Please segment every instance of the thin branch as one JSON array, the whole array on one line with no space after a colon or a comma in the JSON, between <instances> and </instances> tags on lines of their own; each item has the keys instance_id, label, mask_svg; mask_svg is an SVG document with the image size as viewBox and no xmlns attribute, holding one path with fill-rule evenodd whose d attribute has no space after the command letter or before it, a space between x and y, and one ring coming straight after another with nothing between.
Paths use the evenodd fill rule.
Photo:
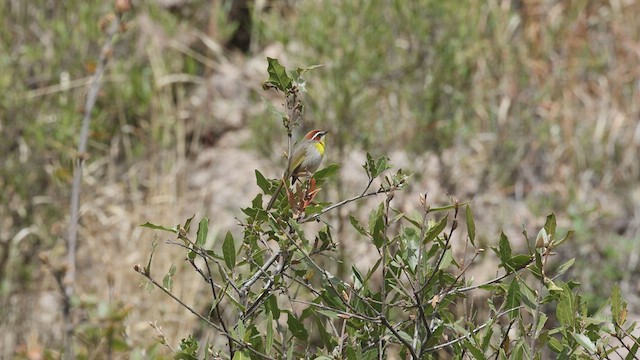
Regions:
<instances>
[{"instance_id":1,"label":"thin branch","mask_svg":"<svg viewBox=\"0 0 640 360\"><path fill-rule=\"evenodd\" d=\"M271 256L265 263L265 264L256 271L251 278L250 278L240 287L239 291L241 296L245 295L250 287L263 275L269 277L269 274L266 273L266 271L277 259L281 253L278 251Z\"/></svg>"},{"instance_id":2,"label":"thin branch","mask_svg":"<svg viewBox=\"0 0 640 360\"><path fill-rule=\"evenodd\" d=\"M640 348L640 343L637 338L634 337L630 334L624 329L616 323L614 321L614 327L624 333L626 337L630 338L634 344ZM628 347L624 342L622 338L618 336L617 332L614 332L614 335L629 352L631 353L631 351ZM634 353L634 359L636 359L635 355Z\"/></svg>"},{"instance_id":3,"label":"thin branch","mask_svg":"<svg viewBox=\"0 0 640 360\"><path fill-rule=\"evenodd\" d=\"M384 316L388 313L386 300L387 294L387 288L386 275L388 270L387 268L388 264L387 263L389 255L387 236L387 233L389 225L389 217L388 215L390 207L390 203L393 197L393 192L388 192L386 201L385 201L384 224L384 229L382 235L383 239L382 250L382 264L381 271L382 275L381 294L381 302L380 306L382 315ZM379 359L383 359L385 357L386 349L386 342L382 336L379 341L380 348L378 354Z\"/></svg>"},{"instance_id":4,"label":"thin branch","mask_svg":"<svg viewBox=\"0 0 640 360\"><path fill-rule=\"evenodd\" d=\"M409 282L412 289L413 295L418 311L420 319L425 329L427 338L431 337L431 330L423 308L421 297L419 292L417 289L421 279L416 276L416 282L412 281ZM430 207L427 202L427 195L425 194L420 198L424 211L421 225L420 242L424 238L426 231L427 217L429 213ZM423 245L418 247L417 266L421 266L423 254ZM420 335L419 324L416 324L416 330L414 334L414 347L417 347L417 343ZM417 275L420 276L422 272Z\"/></svg>"},{"instance_id":5,"label":"thin branch","mask_svg":"<svg viewBox=\"0 0 640 360\"><path fill-rule=\"evenodd\" d=\"M180 236L179 238L189 242L193 247L190 247L184 244L177 242L169 240L166 241L167 244L174 245L178 246L190 251L194 251L196 254L204 259L207 259L212 261L221 268L222 268L221 264L214 258L208 254L202 249L193 243L191 240L184 236ZM235 285L230 277L223 270L219 273L221 273L225 279L224 279L228 286L231 286L239 295L239 289ZM226 295L229 296L229 294Z\"/></svg>"},{"instance_id":6,"label":"thin branch","mask_svg":"<svg viewBox=\"0 0 640 360\"><path fill-rule=\"evenodd\" d=\"M379 318L383 325L389 329L394 335L408 350L411 354L414 360L418 360L419 359L418 355L415 350L407 340L402 337L388 321L385 317L381 315Z\"/></svg>"},{"instance_id":7,"label":"thin branch","mask_svg":"<svg viewBox=\"0 0 640 360\"><path fill-rule=\"evenodd\" d=\"M254 301L252 305L248 307L246 311L241 316L241 320L245 320L263 303L267 296L271 294L271 289L275 282L275 277L279 275L285 271L289 266L289 262L287 258L289 258L282 253L279 253L280 260L280 264L275 270L274 275L270 276L268 281L263 288L261 295Z\"/></svg>"},{"instance_id":8,"label":"thin branch","mask_svg":"<svg viewBox=\"0 0 640 360\"><path fill-rule=\"evenodd\" d=\"M73 335L75 330L71 313L71 301L75 292L76 262L77 238L79 218L79 207L84 161L88 158L87 151L87 145L92 111L96 102L101 83L101 79L111 54L115 36L118 30L122 14L118 13L113 19L107 31L107 39L102 48L96 70L92 77L91 84L87 94L78 147L78 153L74 169L70 208L70 219L67 243L67 269L65 279L63 313L65 332L65 358L72 360L75 356L73 348Z\"/></svg>"},{"instance_id":9,"label":"thin branch","mask_svg":"<svg viewBox=\"0 0 640 360\"><path fill-rule=\"evenodd\" d=\"M215 303L213 309L215 309L218 319L224 332L224 333L228 333L227 327L225 322L222 316L219 305L222 299L219 300L216 292L212 274L210 267L206 258L204 258L205 263L209 277L208 276L208 281L211 287L212 295ZM230 357L233 358L235 353L232 341L228 341L228 344L230 353ZM211 314L211 309L210 312Z\"/></svg>"},{"instance_id":10,"label":"thin branch","mask_svg":"<svg viewBox=\"0 0 640 360\"><path fill-rule=\"evenodd\" d=\"M447 250L449 248L451 239L453 233L457 228L457 217L459 209L459 205L456 200L454 207L454 219L448 237L445 232L445 245L442 253L439 257L434 270L429 277L421 287L419 292L425 291L424 290L435 276L438 271L441 264L443 260Z\"/></svg>"},{"instance_id":11,"label":"thin branch","mask_svg":"<svg viewBox=\"0 0 640 360\"><path fill-rule=\"evenodd\" d=\"M528 267L532 262L526 264L519 268L514 270L515 271L508 272L500 276L482 283L466 287L454 289L443 294L442 293L442 297L453 294L456 294L470 291L481 287L500 282L500 281L509 276L516 274L520 271Z\"/></svg>"},{"instance_id":12,"label":"thin branch","mask_svg":"<svg viewBox=\"0 0 640 360\"><path fill-rule=\"evenodd\" d=\"M305 223L310 221L315 220L324 214L334 209L345 205L352 202L366 197L373 196L383 193L387 193L393 190L391 189L387 189L381 188L376 191L364 194L361 194L345 200L339 202L331 205L325 208L319 212L311 215L299 221L301 223Z\"/></svg>"},{"instance_id":13,"label":"thin branch","mask_svg":"<svg viewBox=\"0 0 640 360\"><path fill-rule=\"evenodd\" d=\"M175 295L161 284L151 277L151 275L145 272L141 266L134 266L134 270L142 275L150 281L154 285L194 315L211 327L215 329L225 336L230 341L239 345L239 350L246 349L255 354L265 359L275 359L266 354L260 352L256 350L249 344L235 338L228 332L225 332L222 327L214 323L196 311Z\"/></svg>"},{"instance_id":14,"label":"thin branch","mask_svg":"<svg viewBox=\"0 0 640 360\"><path fill-rule=\"evenodd\" d=\"M494 318L475 329L462 337L447 342L430 348L426 348L424 352L436 351L448 347L457 343L465 340L471 336L471 335L475 334L494 322L496 321L494 320L505 315L512 311L519 310L525 306L521 305L520 306L504 311L496 315Z\"/></svg>"},{"instance_id":15,"label":"thin branch","mask_svg":"<svg viewBox=\"0 0 640 360\"><path fill-rule=\"evenodd\" d=\"M451 284L447 287L445 291L442 291L440 295L438 296L442 296L450 294L453 288L464 275L469 267L469 266L473 264L479 253L479 252L476 251L470 261L465 264L458 275Z\"/></svg>"},{"instance_id":16,"label":"thin branch","mask_svg":"<svg viewBox=\"0 0 640 360\"><path fill-rule=\"evenodd\" d=\"M511 329L516 319L515 316L510 322L507 328L499 345L501 348L505 348L505 342L508 340L509 332ZM500 354L500 351L498 350L495 355L494 360L497 360Z\"/></svg>"}]
</instances>

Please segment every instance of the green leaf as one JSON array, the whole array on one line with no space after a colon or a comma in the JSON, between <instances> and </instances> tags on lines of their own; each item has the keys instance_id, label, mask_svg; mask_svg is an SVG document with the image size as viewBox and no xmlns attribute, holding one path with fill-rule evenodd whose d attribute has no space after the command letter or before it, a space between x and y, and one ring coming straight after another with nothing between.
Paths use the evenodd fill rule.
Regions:
<instances>
[{"instance_id":1,"label":"green leaf","mask_svg":"<svg viewBox=\"0 0 640 360\"><path fill-rule=\"evenodd\" d=\"M436 224L433 226L426 232L425 237L422 241L423 244L426 244L434 239L443 231L447 224L448 218L448 214L447 214Z\"/></svg>"},{"instance_id":2,"label":"green leaf","mask_svg":"<svg viewBox=\"0 0 640 360\"><path fill-rule=\"evenodd\" d=\"M535 248L539 248L543 247L549 243L549 236L547 233L545 228L541 228L536 237Z\"/></svg>"},{"instance_id":3,"label":"green leaf","mask_svg":"<svg viewBox=\"0 0 640 360\"><path fill-rule=\"evenodd\" d=\"M633 343L633 345L630 350L628 354L625 358L625 360L633 360L637 359L635 355L638 354L638 351L640 347L640 341L638 341L638 338L635 338L635 340Z\"/></svg>"},{"instance_id":4,"label":"green leaf","mask_svg":"<svg viewBox=\"0 0 640 360\"><path fill-rule=\"evenodd\" d=\"M522 283L520 289L522 303L532 314L535 310L536 311L537 306L537 301L536 296L532 290L528 287L526 283Z\"/></svg>"},{"instance_id":5,"label":"green leaf","mask_svg":"<svg viewBox=\"0 0 640 360\"><path fill-rule=\"evenodd\" d=\"M269 78L267 82L284 92L288 91L292 86L293 79L288 76L285 68L281 65L277 59L267 57L268 65L268 70Z\"/></svg>"},{"instance_id":6,"label":"green leaf","mask_svg":"<svg viewBox=\"0 0 640 360\"><path fill-rule=\"evenodd\" d=\"M507 310L517 308L520 304L521 295L517 278L514 278L511 282L507 293L506 306ZM514 319L517 315L519 311L513 310L515 311L510 311L508 315L510 319Z\"/></svg>"},{"instance_id":7,"label":"green leaf","mask_svg":"<svg viewBox=\"0 0 640 360\"><path fill-rule=\"evenodd\" d=\"M447 269L452 262L453 261L453 257L451 248L446 248L448 249L445 249L442 255L442 260L441 260L439 269L443 270Z\"/></svg>"},{"instance_id":8,"label":"green leaf","mask_svg":"<svg viewBox=\"0 0 640 360\"><path fill-rule=\"evenodd\" d=\"M551 214L547 216L546 222L544 226L544 228L551 241L555 239L556 227L556 218L554 213L551 213Z\"/></svg>"},{"instance_id":9,"label":"green leaf","mask_svg":"<svg viewBox=\"0 0 640 360\"><path fill-rule=\"evenodd\" d=\"M386 156L381 156L381 157L377 159L375 168L376 172L375 171L376 175L374 176L377 176L386 170L390 169L392 165L388 164L390 159Z\"/></svg>"},{"instance_id":10,"label":"green leaf","mask_svg":"<svg viewBox=\"0 0 640 360\"><path fill-rule=\"evenodd\" d=\"M198 342L192 333L186 338L181 339L180 348L181 350L184 355L195 356L193 357L197 356L197 353L199 346ZM186 358L191 359L191 356Z\"/></svg>"},{"instance_id":11,"label":"green leaf","mask_svg":"<svg viewBox=\"0 0 640 360\"><path fill-rule=\"evenodd\" d=\"M356 218L350 214L349 215L349 219L353 227L362 235L366 236L368 235L365 229L361 226Z\"/></svg>"},{"instance_id":12,"label":"green leaf","mask_svg":"<svg viewBox=\"0 0 640 360\"><path fill-rule=\"evenodd\" d=\"M539 315L538 322L536 326L536 330L534 334L534 338L538 338L540 334L541 334L543 330L547 320L548 320L548 318L546 314L541 312Z\"/></svg>"},{"instance_id":13,"label":"green leaf","mask_svg":"<svg viewBox=\"0 0 640 360\"><path fill-rule=\"evenodd\" d=\"M409 343L410 343L414 340L413 339L407 332L400 330L398 333L402 339Z\"/></svg>"},{"instance_id":14,"label":"green leaf","mask_svg":"<svg viewBox=\"0 0 640 360\"><path fill-rule=\"evenodd\" d=\"M314 320L320 336L322 343L327 350L331 351L336 346L336 342L332 335L327 332L326 327L325 321L321 320L319 316L314 316Z\"/></svg>"},{"instance_id":15,"label":"green leaf","mask_svg":"<svg viewBox=\"0 0 640 360\"><path fill-rule=\"evenodd\" d=\"M366 171L369 178L372 179L377 177L383 172L391 167L389 163L389 158L386 156L382 156L376 159L375 159L370 155L372 154L366 153L367 161L363 166Z\"/></svg>"},{"instance_id":16,"label":"green leaf","mask_svg":"<svg viewBox=\"0 0 640 360\"><path fill-rule=\"evenodd\" d=\"M564 290L555 284L552 280L548 278L544 278L543 282L544 282L545 287L551 292L563 292Z\"/></svg>"},{"instance_id":17,"label":"green leaf","mask_svg":"<svg viewBox=\"0 0 640 360\"><path fill-rule=\"evenodd\" d=\"M325 316L331 319L337 319L338 317L338 313L334 311L329 310L325 310L319 309L321 310L316 310L316 312Z\"/></svg>"},{"instance_id":18,"label":"green leaf","mask_svg":"<svg viewBox=\"0 0 640 360\"><path fill-rule=\"evenodd\" d=\"M170 232L176 234L178 233L178 227L176 226L169 228L147 222L143 224L138 225L141 227L144 227L156 230L160 230Z\"/></svg>"},{"instance_id":19,"label":"green leaf","mask_svg":"<svg viewBox=\"0 0 640 360\"><path fill-rule=\"evenodd\" d=\"M615 283L612 288L611 301L611 305L612 319L615 325L620 325L620 316L623 310L623 302L621 298L620 288L618 283Z\"/></svg>"},{"instance_id":20,"label":"green leaf","mask_svg":"<svg viewBox=\"0 0 640 360\"><path fill-rule=\"evenodd\" d=\"M144 269L144 273L146 274L150 274L151 270L151 266L153 257L156 250L158 246L158 243L156 239L153 239L151 247L152 247L151 252L149 256L148 262Z\"/></svg>"},{"instance_id":21,"label":"green leaf","mask_svg":"<svg viewBox=\"0 0 640 360\"><path fill-rule=\"evenodd\" d=\"M306 341L308 337L308 333L303 324L291 313L289 313L288 316L287 323L290 331L292 332L293 336L303 341Z\"/></svg>"},{"instance_id":22,"label":"green leaf","mask_svg":"<svg viewBox=\"0 0 640 360\"><path fill-rule=\"evenodd\" d=\"M493 320L490 320L489 326L487 326L485 333L483 337L482 346L481 351L482 349L483 352L488 350L493 334L493 326L492 326L494 322Z\"/></svg>"},{"instance_id":23,"label":"green leaf","mask_svg":"<svg viewBox=\"0 0 640 360\"><path fill-rule=\"evenodd\" d=\"M404 259L409 266L412 272L414 272L417 266L418 262L418 256L420 244L419 234L417 232L415 228L406 228L403 233L403 238L405 254Z\"/></svg>"},{"instance_id":24,"label":"green leaf","mask_svg":"<svg viewBox=\"0 0 640 360\"><path fill-rule=\"evenodd\" d=\"M367 160L363 166L369 178L372 179L376 177L376 175L374 175L375 169L375 162L372 156L367 151L366 156Z\"/></svg>"},{"instance_id":25,"label":"green leaf","mask_svg":"<svg viewBox=\"0 0 640 360\"><path fill-rule=\"evenodd\" d=\"M522 339L517 341L510 355L510 358L515 359L519 359L532 358L529 356L525 357L524 354L523 341Z\"/></svg>"},{"instance_id":26,"label":"green leaf","mask_svg":"<svg viewBox=\"0 0 640 360\"><path fill-rule=\"evenodd\" d=\"M260 219L260 216L259 216L261 212L265 212L262 208L262 200L263 194L258 193L254 199L252 201L252 208L256 210L255 215L255 219Z\"/></svg>"},{"instance_id":27,"label":"green leaf","mask_svg":"<svg viewBox=\"0 0 640 360\"><path fill-rule=\"evenodd\" d=\"M303 68L297 68L295 72L299 78L307 72L323 66L322 64L315 64L317 65L313 65Z\"/></svg>"},{"instance_id":28,"label":"green leaf","mask_svg":"<svg viewBox=\"0 0 640 360\"><path fill-rule=\"evenodd\" d=\"M353 281L353 285L354 289L358 290L360 289L364 286L365 282L362 275L358 269L355 265L352 265L352 271L354 276Z\"/></svg>"},{"instance_id":29,"label":"green leaf","mask_svg":"<svg viewBox=\"0 0 640 360\"><path fill-rule=\"evenodd\" d=\"M463 342L463 343L466 349L470 352L474 359L481 360L486 359L485 355L484 354L481 349L480 349L474 345L468 340L467 340Z\"/></svg>"},{"instance_id":30,"label":"green leaf","mask_svg":"<svg viewBox=\"0 0 640 360\"><path fill-rule=\"evenodd\" d=\"M205 217L201 219L199 223L197 232L196 245L200 246L201 248L205 244L208 233L208 229L209 219Z\"/></svg>"},{"instance_id":31,"label":"green leaf","mask_svg":"<svg viewBox=\"0 0 640 360\"><path fill-rule=\"evenodd\" d=\"M270 190L271 188L271 183L257 170L255 170L256 183L263 193L267 194L271 194Z\"/></svg>"},{"instance_id":32,"label":"green leaf","mask_svg":"<svg viewBox=\"0 0 640 360\"><path fill-rule=\"evenodd\" d=\"M197 360L199 359L195 356L181 352L175 353L174 360ZM234 358L235 360L235 357Z\"/></svg>"},{"instance_id":33,"label":"green leaf","mask_svg":"<svg viewBox=\"0 0 640 360\"><path fill-rule=\"evenodd\" d=\"M375 215L373 226L373 228L371 232L374 245L378 248L382 247L385 241L385 236L384 232L385 228L384 217L384 203L380 203Z\"/></svg>"},{"instance_id":34,"label":"green leaf","mask_svg":"<svg viewBox=\"0 0 640 360\"><path fill-rule=\"evenodd\" d=\"M572 237L573 236L575 232L574 230L571 230L567 232L567 233L563 238L558 241L554 243L554 246L557 246L561 244Z\"/></svg>"},{"instance_id":35,"label":"green leaf","mask_svg":"<svg viewBox=\"0 0 640 360\"><path fill-rule=\"evenodd\" d=\"M562 351L563 347L559 340L554 337L549 337L549 340L548 345L550 349L556 353L560 353Z\"/></svg>"},{"instance_id":36,"label":"green leaf","mask_svg":"<svg viewBox=\"0 0 640 360\"><path fill-rule=\"evenodd\" d=\"M571 258L573 259L570 259L558 267L557 272L556 270L556 275L561 275L565 273L574 263L575 262L575 258Z\"/></svg>"},{"instance_id":37,"label":"green leaf","mask_svg":"<svg viewBox=\"0 0 640 360\"><path fill-rule=\"evenodd\" d=\"M572 299L573 297L570 290L565 287L562 292L556 308L556 316L558 320L563 327L572 326L575 320L573 308L573 303Z\"/></svg>"},{"instance_id":38,"label":"green leaf","mask_svg":"<svg viewBox=\"0 0 640 360\"><path fill-rule=\"evenodd\" d=\"M522 268L532 262L533 260L531 255L523 254L519 254L514 256L510 259L509 264L512 268L513 270L517 270Z\"/></svg>"},{"instance_id":39,"label":"green leaf","mask_svg":"<svg viewBox=\"0 0 640 360\"><path fill-rule=\"evenodd\" d=\"M541 280L543 279L542 268L543 268L541 252L536 249L536 251L534 251L535 262L535 266L531 267L530 266L530 270L535 277Z\"/></svg>"},{"instance_id":40,"label":"green leaf","mask_svg":"<svg viewBox=\"0 0 640 360\"><path fill-rule=\"evenodd\" d=\"M323 183L326 179L331 177L335 174L337 173L340 168L340 165L336 164L330 164L330 165L324 168L319 170L314 173L313 178L316 179L316 185L319 185Z\"/></svg>"},{"instance_id":41,"label":"green leaf","mask_svg":"<svg viewBox=\"0 0 640 360\"><path fill-rule=\"evenodd\" d=\"M271 315L273 319L279 319L281 310L280 310L278 306L276 297L272 296L271 296L266 300L265 301L265 312Z\"/></svg>"},{"instance_id":42,"label":"green leaf","mask_svg":"<svg viewBox=\"0 0 640 360\"><path fill-rule=\"evenodd\" d=\"M236 351L232 359L233 360L251 360L250 353L249 351Z\"/></svg>"},{"instance_id":43,"label":"green leaf","mask_svg":"<svg viewBox=\"0 0 640 360\"><path fill-rule=\"evenodd\" d=\"M270 313L266 318L265 329L266 327L265 342L265 350L268 354L269 353L273 345L273 334L274 336L273 323L274 319L273 318L273 314Z\"/></svg>"},{"instance_id":44,"label":"green leaf","mask_svg":"<svg viewBox=\"0 0 640 360\"><path fill-rule=\"evenodd\" d=\"M164 276L163 281L163 287L168 290L171 291L173 282L172 278L174 275L177 269L175 264L172 264L167 274Z\"/></svg>"},{"instance_id":45,"label":"green leaf","mask_svg":"<svg viewBox=\"0 0 640 360\"><path fill-rule=\"evenodd\" d=\"M228 231L225 237L222 248L223 252L223 256L225 261L226 266L231 270L235 267L236 257L235 245L234 240L230 232Z\"/></svg>"},{"instance_id":46,"label":"green leaf","mask_svg":"<svg viewBox=\"0 0 640 360\"><path fill-rule=\"evenodd\" d=\"M475 248L475 224L470 206L467 203L466 208L466 218L467 230L470 242Z\"/></svg>"},{"instance_id":47,"label":"green leaf","mask_svg":"<svg viewBox=\"0 0 640 360\"><path fill-rule=\"evenodd\" d=\"M498 248L491 248L498 256L501 261L500 266L506 268L504 269L509 270L510 261L512 257L512 252L509 241L506 235L502 231L501 233Z\"/></svg>"},{"instance_id":48,"label":"green leaf","mask_svg":"<svg viewBox=\"0 0 640 360\"><path fill-rule=\"evenodd\" d=\"M596 353L596 346L587 336L583 334L575 333L571 332L572 335L577 342L586 350L590 353L592 354Z\"/></svg>"},{"instance_id":49,"label":"green leaf","mask_svg":"<svg viewBox=\"0 0 640 360\"><path fill-rule=\"evenodd\" d=\"M193 219L195 218L195 214L188 218L183 226L184 230L188 233L190 231L190 227Z\"/></svg>"},{"instance_id":50,"label":"green leaf","mask_svg":"<svg viewBox=\"0 0 640 360\"><path fill-rule=\"evenodd\" d=\"M399 214L402 214L402 218L407 221L408 221L417 228L421 228L421 222L411 218L405 214L395 209L391 209L395 212Z\"/></svg>"}]
</instances>

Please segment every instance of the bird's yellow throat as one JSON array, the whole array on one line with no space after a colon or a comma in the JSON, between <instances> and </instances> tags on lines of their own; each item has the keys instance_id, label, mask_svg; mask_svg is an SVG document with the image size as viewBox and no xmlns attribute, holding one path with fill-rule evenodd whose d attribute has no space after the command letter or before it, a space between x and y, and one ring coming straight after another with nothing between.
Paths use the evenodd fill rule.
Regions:
<instances>
[{"instance_id":1,"label":"bird's yellow throat","mask_svg":"<svg viewBox=\"0 0 640 360\"><path fill-rule=\"evenodd\" d=\"M325 143L323 138L322 140L315 142L314 141L314 145L321 156L323 156L325 151Z\"/></svg>"}]
</instances>

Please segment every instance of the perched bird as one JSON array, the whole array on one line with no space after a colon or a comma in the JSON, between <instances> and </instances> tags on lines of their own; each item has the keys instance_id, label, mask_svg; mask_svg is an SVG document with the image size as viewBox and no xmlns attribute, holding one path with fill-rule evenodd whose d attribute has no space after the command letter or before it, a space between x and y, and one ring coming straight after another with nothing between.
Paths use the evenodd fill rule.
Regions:
<instances>
[{"instance_id":1,"label":"perched bird","mask_svg":"<svg viewBox=\"0 0 640 360\"><path fill-rule=\"evenodd\" d=\"M293 146L289 157L289 161L281 182L267 206L267 211L272 208L284 184L291 178L293 184L299 177L309 177L317 170L321 163L325 152L325 136L328 131L313 130L309 132Z\"/></svg>"}]
</instances>

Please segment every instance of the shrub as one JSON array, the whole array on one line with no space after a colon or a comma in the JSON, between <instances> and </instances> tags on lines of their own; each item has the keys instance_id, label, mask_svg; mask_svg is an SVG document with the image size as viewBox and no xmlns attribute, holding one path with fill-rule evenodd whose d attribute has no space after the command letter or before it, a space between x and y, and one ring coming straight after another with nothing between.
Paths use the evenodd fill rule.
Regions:
<instances>
[{"instance_id":1,"label":"shrub","mask_svg":"<svg viewBox=\"0 0 640 360\"><path fill-rule=\"evenodd\" d=\"M572 231L561 237L557 232L555 214L550 215L534 239L523 231L528 251L517 254L503 232L496 246L490 248L500 261L494 278L480 283L474 281L473 264L486 251L475 243L476 231L470 204L451 199L451 205L432 207L425 195L420 197L421 212L419 216L403 213L394 207L394 195L405 187L411 177L402 170L392 171L388 157L374 157L368 154L363 167L368 179L361 194L333 203L314 202L319 186L339 170L338 165L329 165L280 197L273 209L265 210L264 195L272 195L281 180L269 180L256 170L256 181L261 191L243 211L242 238L237 240L228 231L218 249L206 246L209 218L200 219L193 239L191 232L194 216L177 226L167 227L147 223L142 226L173 233L177 238L166 242L182 248L194 271L210 289L209 310L202 313L172 292L174 265L160 282L152 272L153 250L146 266L136 265L134 269L225 339L223 347L220 343L201 345L194 335L182 340L176 358L197 358L268 359L272 358L369 359L397 356L416 359L437 358L441 352L456 358L539 358L553 356L560 358L604 358L614 352L636 354L640 342L630 334L637 324L628 324L626 304L621 298L619 286L614 286L608 305L591 314L580 295L578 282L559 278L574 264L572 259L556 267L550 260L556 249L572 237ZM336 259L339 249L328 224L312 235L308 225L342 206L371 196L382 196L382 201L372 209L366 225L349 214L349 221L357 235L373 244L378 253L377 262L369 269L352 268L349 276L341 278L330 271L326 260ZM275 59L269 59L269 79L264 86L284 94L286 112L278 112L289 135L305 116L300 94L305 89L302 77L308 69L286 71ZM465 227L462 246L463 258L455 259L452 238ZM372 188L377 178L381 185ZM480 305L473 300L486 299Z\"/></svg>"}]
</instances>

